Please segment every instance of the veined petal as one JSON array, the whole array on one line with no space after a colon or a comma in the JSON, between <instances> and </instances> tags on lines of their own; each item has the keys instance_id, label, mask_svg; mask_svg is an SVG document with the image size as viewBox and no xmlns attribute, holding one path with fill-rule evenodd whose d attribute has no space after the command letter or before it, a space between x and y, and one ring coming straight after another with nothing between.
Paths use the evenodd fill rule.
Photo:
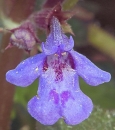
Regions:
<instances>
[{"instance_id":1,"label":"veined petal","mask_svg":"<svg viewBox=\"0 0 115 130\"><path fill-rule=\"evenodd\" d=\"M81 92L81 90L77 91L72 93L71 94L68 100L65 104L65 106L61 108L62 112L62 116L63 116L65 122L69 125L76 125L80 123L86 119L88 118L92 111L93 107L93 105L91 99Z\"/></svg>"},{"instance_id":2,"label":"veined petal","mask_svg":"<svg viewBox=\"0 0 115 130\"><path fill-rule=\"evenodd\" d=\"M43 97L40 98L40 99L36 96L32 98L28 103L28 111L32 117L33 117L42 124L47 125L52 125L57 122L60 117L59 112L59 105L54 104L53 100L48 100L47 96Z\"/></svg>"},{"instance_id":3,"label":"veined petal","mask_svg":"<svg viewBox=\"0 0 115 130\"><path fill-rule=\"evenodd\" d=\"M100 69L95 65L87 58L81 54L79 54L79 53L72 50L71 52L70 50L70 52L74 59L75 60L76 68L78 75L80 75L89 85L96 86L105 82L109 82L111 78L111 77L110 73L107 72Z\"/></svg>"},{"instance_id":4,"label":"veined petal","mask_svg":"<svg viewBox=\"0 0 115 130\"><path fill-rule=\"evenodd\" d=\"M36 55L25 60L20 63L15 69L11 70L6 73L6 80L11 83L18 86L25 87L31 84L40 74L42 70L42 67L45 56L46 58L45 54L41 53L41 54Z\"/></svg>"},{"instance_id":5,"label":"veined petal","mask_svg":"<svg viewBox=\"0 0 115 130\"><path fill-rule=\"evenodd\" d=\"M55 73L55 72L52 68L48 68L48 70L40 76L39 81L39 85L38 94L40 97L43 96L47 95L51 90L56 89L56 91L59 95L60 94L64 91L71 91L71 89L75 91L75 90L79 90L79 88L77 87L80 87L74 84L78 84L78 76L76 75L76 71L70 68L68 68L64 70L63 70L61 75ZM58 79L57 77L58 75Z\"/></svg>"}]
</instances>

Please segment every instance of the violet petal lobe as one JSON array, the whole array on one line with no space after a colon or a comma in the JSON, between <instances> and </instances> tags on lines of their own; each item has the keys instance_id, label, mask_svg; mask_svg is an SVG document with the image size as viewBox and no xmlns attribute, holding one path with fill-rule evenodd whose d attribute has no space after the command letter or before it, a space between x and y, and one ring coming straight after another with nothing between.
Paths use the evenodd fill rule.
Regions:
<instances>
[{"instance_id":1,"label":"violet petal lobe","mask_svg":"<svg viewBox=\"0 0 115 130\"><path fill-rule=\"evenodd\" d=\"M69 39L66 35L63 35L63 42L64 40L63 49L65 51L70 51L74 46L74 41L71 35Z\"/></svg>"},{"instance_id":2,"label":"violet petal lobe","mask_svg":"<svg viewBox=\"0 0 115 130\"><path fill-rule=\"evenodd\" d=\"M32 98L28 103L28 111L32 117L33 117L42 124L47 125L52 125L57 122L60 117L59 112L59 106L58 104L54 104L53 100L50 100L46 97L41 97L40 99L36 96Z\"/></svg>"},{"instance_id":3,"label":"violet petal lobe","mask_svg":"<svg viewBox=\"0 0 115 130\"><path fill-rule=\"evenodd\" d=\"M35 105L31 104L28 105L28 108L31 108L31 112L30 110L28 110L31 115L38 121L39 121L43 124L46 125L45 120L43 117L44 114L37 114L39 113L43 113L42 111L43 111L42 109L46 110L48 115L49 116L49 108L54 112L54 116L56 111L60 116L59 118L63 117L66 123L70 125L75 125L80 123L84 120L88 118L92 111L93 107L92 100L82 93L79 87L79 83L78 76L75 71L68 66L68 68L65 68L63 71L63 76L62 80L55 81L55 77L56 78L54 70L52 68L48 69L45 73L40 76L39 87L38 94L40 98L39 100L42 102L45 102L46 100L47 107L50 103L51 101L52 106L56 106L54 109L56 110L54 111L51 106L51 108L49 107L47 111L45 107L44 109L44 103L36 104L36 107L37 111L33 112L34 108L35 110ZM50 126L49 119L50 117L47 117L47 115L45 115L47 118L47 125L49 124ZM43 108L39 110L38 107L42 107ZM41 99L44 98L44 100ZM50 56L49 58L51 58ZM42 115L42 119L41 117Z\"/></svg>"},{"instance_id":4,"label":"violet petal lobe","mask_svg":"<svg viewBox=\"0 0 115 130\"><path fill-rule=\"evenodd\" d=\"M81 90L78 90L70 94L70 96L67 102L66 102L64 107L62 107L62 114L65 122L69 125L76 125L80 123L89 117L91 113L93 108L93 104L90 98L84 94L83 94Z\"/></svg>"},{"instance_id":5,"label":"violet petal lobe","mask_svg":"<svg viewBox=\"0 0 115 130\"><path fill-rule=\"evenodd\" d=\"M45 54L41 53L41 54L36 55L25 60L20 63L15 69L11 70L6 73L6 80L11 83L18 86L25 87L29 85L41 74L43 62L45 57L46 57Z\"/></svg>"},{"instance_id":6,"label":"violet petal lobe","mask_svg":"<svg viewBox=\"0 0 115 130\"><path fill-rule=\"evenodd\" d=\"M100 69L95 65L87 58L83 55L79 53L72 50L70 52L74 59L75 60L76 68L78 75L82 77L89 85L96 86L105 82L109 82L111 78L111 77L110 73L107 72Z\"/></svg>"},{"instance_id":7,"label":"violet petal lobe","mask_svg":"<svg viewBox=\"0 0 115 130\"><path fill-rule=\"evenodd\" d=\"M45 54L48 55L54 54L58 49L58 46L62 44L63 43L62 32L61 26L58 20L56 19L58 18L53 17L53 18L51 22L52 23L51 28L50 26L51 31L48 37L47 38L46 42L44 43L42 43L42 49Z\"/></svg>"}]
</instances>

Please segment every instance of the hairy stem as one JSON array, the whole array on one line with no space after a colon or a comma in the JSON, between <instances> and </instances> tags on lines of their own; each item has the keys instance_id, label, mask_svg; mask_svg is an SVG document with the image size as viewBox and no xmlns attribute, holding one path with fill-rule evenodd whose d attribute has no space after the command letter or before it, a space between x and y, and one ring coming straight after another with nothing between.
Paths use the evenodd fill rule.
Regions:
<instances>
[{"instance_id":1,"label":"hairy stem","mask_svg":"<svg viewBox=\"0 0 115 130\"><path fill-rule=\"evenodd\" d=\"M22 51L16 48L8 49L10 50L3 51L7 44L8 44L9 40L9 35L7 34L8 35L4 35L2 41L2 46L0 48L0 130L9 130L10 126L10 116L12 107L14 91L15 90L13 85L7 82L5 78L5 74L9 69L13 69L21 60L23 55Z\"/></svg>"}]
</instances>

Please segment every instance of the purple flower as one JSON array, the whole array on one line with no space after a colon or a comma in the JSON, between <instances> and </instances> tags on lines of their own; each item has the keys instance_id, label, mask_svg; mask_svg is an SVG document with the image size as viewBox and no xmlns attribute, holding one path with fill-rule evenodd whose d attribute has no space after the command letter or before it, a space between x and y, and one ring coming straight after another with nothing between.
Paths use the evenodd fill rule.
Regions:
<instances>
[{"instance_id":1,"label":"purple flower","mask_svg":"<svg viewBox=\"0 0 115 130\"><path fill-rule=\"evenodd\" d=\"M91 99L87 96L80 90L79 83L79 76L83 78L89 85L96 86L105 82L111 81L110 80L111 76L109 73L102 70L97 67L89 60L84 56L73 50L74 42L72 37L68 38L62 31L60 24L57 18L53 17L51 24L51 32L48 37L45 43L42 43L42 48L43 52L27 59L23 61L13 70L11 70L7 72L6 77L7 81L18 86L26 87L27 86L31 84L35 79L39 77L39 88L37 94L37 96L35 96L29 101L28 106L28 111L32 117L34 117L36 120L45 125L51 125L58 121L58 119L63 118L66 123L70 125L75 125L80 123L84 120L88 118L92 111L93 107L93 105Z\"/></svg>"}]
</instances>

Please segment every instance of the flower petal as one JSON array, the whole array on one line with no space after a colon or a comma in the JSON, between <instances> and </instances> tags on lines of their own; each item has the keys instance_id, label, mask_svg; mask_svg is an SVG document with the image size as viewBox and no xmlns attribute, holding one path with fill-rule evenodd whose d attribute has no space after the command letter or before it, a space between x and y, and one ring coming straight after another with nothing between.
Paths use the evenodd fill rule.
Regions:
<instances>
[{"instance_id":1,"label":"flower petal","mask_svg":"<svg viewBox=\"0 0 115 130\"><path fill-rule=\"evenodd\" d=\"M79 54L79 53L72 50L71 52L70 50L70 52L73 57L75 61L76 67L76 71L77 69L78 75L80 75L86 82L86 83L90 84L88 85L96 86L105 82L109 82L111 78L111 77L110 73L107 72L100 69L95 65L88 59L84 56L81 54Z\"/></svg>"},{"instance_id":2,"label":"flower petal","mask_svg":"<svg viewBox=\"0 0 115 130\"><path fill-rule=\"evenodd\" d=\"M68 51L72 49L74 45L74 41L71 35L69 39L63 32L61 28L61 26L59 20L55 17L53 17L51 23L52 21L52 27L51 25L50 30L51 30L49 36L48 35L47 39L45 43L42 43L42 48L43 52L47 55L50 55L55 53L59 51L60 53L60 49L62 51Z\"/></svg>"},{"instance_id":3,"label":"flower petal","mask_svg":"<svg viewBox=\"0 0 115 130\"><path fill-rule=\"evenodd\" d=\"M84 120L88 118L93 108L93 105L91 99L87 97L87 96L82 93L79 87L78 76L74 70L70 68L64 69L63 72L63 79L60 81L61 80L57 81L59 82L55 81L55 77L56 78L54 70L49 68L45 73L40 76L39 88L38 95L41 97L45 97L46 95L48 100L48 92L51 95L54 102L54 104L58 104L59 110L60 111L56 111L60 114L60 118L62 117L64 118L66 123L70 125L74 125L78 124ZM58 97L57 95L56 97L56 93L60 96ZM55 90L56 91L51 91L51 90Z\"/></svg>"},{"instance_id":4,"label":"flower petal","mask_svg":"<svg viewBox=\"0 0 115 130\"><path fill-rule=\"evenodd\" d=\"M31 84L40 74L42 70L42 66L44 59L46 56L42 53L37 55L36 55L25 60L20 63L15 69L11 70L6 73L6 80L11 83L18 86L25 87Z\"/></svg>"},{"instance_id":5,"label":"flower petal","mask_svg":"<svg viewBox=\"0 0 115 130\"><path fill-rule=\"evenodd\" d=\"M62 44L64 52L65 51L71 51L69 50L73 49L74 45L74 41L71 35L69 39L66 35L63 35L63 43L65 44Z\"/></svg>"},{"instance_id":6,"label":"flower petal","mask_svg":"<svg viewBox=\"0 0 115 130\"><path fill-rule=\"evenodd\" d=\"M50 55L55 53L57 51L58 48L57 48L57 46L53 45L54 43L52 42L53 40L50 41L50 37L48 37L49 39L48 40L49 40L48 42L45 43L42 42L41 48L42 48L43 51L46 55ZM49 44L49 43L51 43ZM49 42L50 41L50 42Z\"/></svg>"},{"instance_id":7,"label":"flower petal","mask_svg":"<svg viewBox=\"0 0 115 130\"><path fill-rule=\"evenodd\" d=\"M88 118L92 111L93 107L93 105L91 99L84 94L79 90L80 91L73 92L73 94L71 96L73 97L69 98L64 107L62 107L62 114L66 123L69 125L76 125L80 123L86 119Z\"/></svg>"},{"instance_id":8,"label":"flower petal","mask_svg":"<svg viewBox=\"0 0 115 130\"><path fill-rule=\"evenodd\" d=\"M55 17L53 17L51 22L52 24L51 28L50 26L51 31L48 37L47 38L46 42L44 43L42 43L42 49L45 54L48 55L54 54L58 49L59 46L63 43L62 32L61 26L57 18Z\"/></svg>"},{"instance_id":9,"label":"flower petal","mask_svg":"<svg viewBox=\"0 0 115 130\"><path fill-rule=\"evenodd\" d=\"M74 84L77 84L78 80L78 76L76 75L76 71L71 68L67 67L69 68L63 70L61 75L57 80L57 75L60 76L58 75L60 74L56 74L54 69L49 67L47 71L40 76L39 81L39 87L38 94L40 97L44 95L45 97L46 93L46 90L48 94L50 90L56 89L56 92L59 93L63 92L64 91L70 91L71 89L75 91L75 90L80 89ZM62 77L61 79L59 78Z\"/></svg>"},{"instance_id":10,"label":"flower petal","mask_svg":"<svg viewBox=\"0 0 115 130\"><path fill-rule=\"evenodd\" d=\"M41 97L40 99L36 96L32 98L28 103L28 111L32 117L33 117L42 124L47 125L52 125L57 122L60 117L59 112L59 105L57 105L52 101L54 100L48 100L46 95L46 97Z\"/></svg>"}]
</instances>

